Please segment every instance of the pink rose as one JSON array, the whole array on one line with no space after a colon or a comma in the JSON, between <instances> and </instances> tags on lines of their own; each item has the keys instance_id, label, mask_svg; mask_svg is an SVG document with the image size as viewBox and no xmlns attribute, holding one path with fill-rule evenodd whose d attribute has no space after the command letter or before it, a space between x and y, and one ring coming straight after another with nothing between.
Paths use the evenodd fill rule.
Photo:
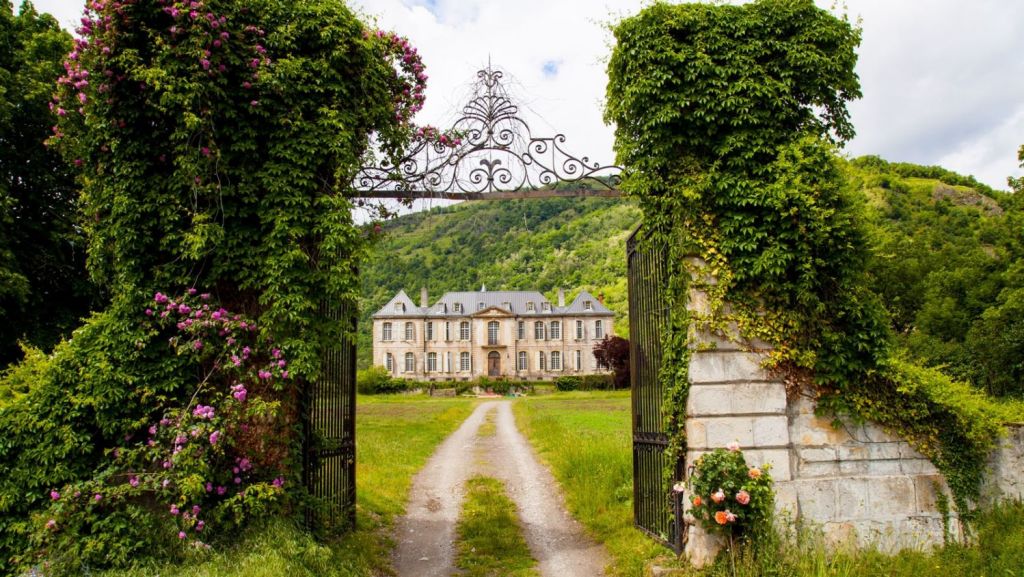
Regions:
<instances>
[{"instance_id":1,"label":"pink rose","mask_svg":"<svg viewBox=\"0 0 1024 577\"><path fill-rule=\"evenodd\" d=\"M736 495L736 501L742 505L747 505L750 501L750 495L747 491L741 490Z\"/></svg>"},{"instance_id":2,"label":"pink rose","mask_svg":"<svg viewBox=\"0 0 1024 577\"><path fill-rule=\"evenodd\" d=\"M711 498L714 503L719 504L725 500L726 496L723 490L720 487L716 492L711 495Z\"/></svg>"}]
</instances>

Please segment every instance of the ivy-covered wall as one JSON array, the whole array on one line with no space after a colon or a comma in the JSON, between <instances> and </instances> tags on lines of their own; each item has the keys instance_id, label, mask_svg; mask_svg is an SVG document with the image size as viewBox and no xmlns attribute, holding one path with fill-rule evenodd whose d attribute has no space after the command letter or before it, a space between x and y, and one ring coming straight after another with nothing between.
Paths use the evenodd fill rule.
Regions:
<instances>
[{"instance_id":1,"label":"ivy-covered wall","mask_svg":"<svg viewBox=\"0 0 1024 577\"><path fill-rule=\"evenodd\" d=\"M670 246L672 278L665 297L673 307L673 320L666 336L666 365L662 374L671 393L665 410L674 426L674 451L684 450L688 440L681 424L689 386L687 329L692 325L771 344L767 366L783 378L789 390L810 389L821 412L875 421L906 438L942 471L964 516L977 496L986 460L1008 411L984 395L935 371L906 362L895 345L888 313L881 299L868 288L865 264L868 249L862 225L863 198L851 188L837 159L837 148L854 134L845 103L861 94L854 68L861 33L849 22L815 6L811 0L759 0L742 6L658 3L614 26L616 44L608 67L607 119L615 124L618 161L627 170L622 189L639 201L651 236ZM683 304L691 287L706 292L706 313L688 312Z\"/></svg>"}]
</instances>

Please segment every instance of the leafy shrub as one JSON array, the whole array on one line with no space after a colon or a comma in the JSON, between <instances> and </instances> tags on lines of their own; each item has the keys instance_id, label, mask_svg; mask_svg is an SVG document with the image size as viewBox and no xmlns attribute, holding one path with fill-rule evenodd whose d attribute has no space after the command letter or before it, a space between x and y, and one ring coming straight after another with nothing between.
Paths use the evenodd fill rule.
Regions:
<instances>
[{"instance_id":1,"label":"leafy shrub","mask_svg":"<svg viewBox=\"0 0 1024 577\"><path fill-rule=\"evenodd\" d=\"M185 547L205 547L209 539L241 528L249 518L279 509L284 503L285 472L290 459L291 423L280 397L295 398L283 352L257 336L255 323L214 305L209 294L191 294L174 300L158 293L152 307L135 309L142 338L133 342L131 347L167 357L186 379L137 387L132 394L150 402L133 406L119 395L128 388L109 387L96 397L100 383L86 379L83 387L64 369L77 347L93 347L109 319L101 315L62 347L47 362L13 371L32 370L43 377L21 403L0 412L0 434L11 440L0 449L0 460L12 464L12 474L0 486L2 523L11 530L3 544L5 556L24 564L45 562L54 575L77 571L83 566L125 565L141 554L179 555ZM91 401L101 406L109 405L110 414L73 411L74 405ZM65 467L42 471L37 464L58 456ZM131 365L117 369L142 386L146 378L131 374ZM103 419L93 424L111 432L88 432L89 417ZM83 431L60 443L68 431ZM11 430L26 425L28 435Z\"/></svg>"},{"instance_id":2,"label":"leafy shrub","mask_svg":"<svg viewBox=\"0 0 1024 577\"><path fill-rule=\"evenodd\" d=\"M386 368L379 366L374 366L367 369L358 371L356 379L357 391L361 394L371 395L374 394L386 394L400 392L406 390L406 380L393 378Z\"/></svg>"},{"instance_id":3,"label":"leafy shrub","mask_svg":"<svg viewBox=\"0 0 1024 577\"><path fill-rule=\"evenodd\" d=\"M593 374L591 375L583 375L581 381L580 390L611 390L615 388L616 384L616 376L609 374Z\"/></svg>"},{"instance_id":4,"label":"leafy shrub","mask_svg":"<svg viewBox=\"0 0 1024 577\"><path fill-rule=\"evenodd\" d=\"M554 382L555 386L558 391L571 391L580 390L584 380L578 376L561 376L556 378Z\"/></svg>"},{"instance_id":5,"label":"leafy shrub","mask_svg":"<svg viewBox=\"0 0 1024 577\"><path fill-rule=\"evenodd\" d=\"M689 512L710 532L720 532L735 536L740 536L763 530L770 526L770 521L774 508L774 496L771 477L768 473L768 466L752 467L748 466L742 453L736 445L732 445L727 449L717 449L700 457L695 464L695 473L692 479L692 492ZM681 482L674 488L681 493L685 488Z\"/></svg>"}]
</instances>

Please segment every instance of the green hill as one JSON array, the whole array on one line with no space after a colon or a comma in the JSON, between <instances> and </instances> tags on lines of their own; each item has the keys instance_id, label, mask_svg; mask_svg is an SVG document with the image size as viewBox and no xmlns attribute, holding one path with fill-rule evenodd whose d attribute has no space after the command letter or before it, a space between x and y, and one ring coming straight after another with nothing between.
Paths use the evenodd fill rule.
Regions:
<instances>
[{"instance_id":1,"label":"green hill","mask_svg":"<svg viewBox=\"0 0 1024 577\"><path fill-rule=\"evenodd\" d=\"M910 356L996 394L1024 395L1024 201L942 168L887 162L876 157L863 157L846 163L851 186L864 202L865 230L873 250L869 267L872 284L890 309L897 338ZM405 216L383 224L384 234L364 272L359 366L366 366L370 356L369 317L402 288L417 302L420 287L427 286L432 301L448 290L477 290L482 284L493 290L541 290L551 299L559 286L572 293L582 287L603 298L616 315L616 333L628 336L624 241L641 220L640 210L626 199L550 199L546 200L472 202Z\"/></svg>"}]
</instances>

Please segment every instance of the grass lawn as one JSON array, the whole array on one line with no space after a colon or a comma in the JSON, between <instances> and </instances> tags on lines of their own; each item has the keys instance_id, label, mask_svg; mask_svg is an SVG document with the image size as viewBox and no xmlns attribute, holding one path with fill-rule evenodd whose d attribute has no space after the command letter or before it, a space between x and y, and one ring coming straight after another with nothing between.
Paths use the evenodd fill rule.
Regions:
<instances>
[{"instance_id":1,"label":"grass lawn","mask_svg":"<svg viewBox=\"0 0 1024 577\"><path fill-rule=\"evenodd\" d=\"M418 396L360 397L357 402L357 530L327 544L318 544L305 533L283 522L264 527L255 527L236 544L211 554L196 553L196 559L180 566L172 564L139 567L133 570L104 572L104 577L330 577L366 577L390 574L388 555L392 545L389 536L395 517L403 512L412 477L424 464L437 445L460 425L477 404L474 400L454 398L441 399Z\"/></svg>"},{"instance_id":2,"label":"grass lawn","mask_svg":"<svg viewBox=\"0 0 1024 577\"><path fill-rule=\"evenodd\" d=\"M517 424L552 470L564 491L569 510L597 540L605 544L613 558L612 574L619 576L640 576L648 560L670 552L634 529L632 518L632 475L630 397L628 391L620 392L590 392L564 393L521 399L514 406Z\"/></svg>"},{"instance_id":3,"label":"grass lawn","mask_svg":"<svg viewBox=\"0 0 1024 577\"><path fill-rule=\"evenodd\" d=\"M467 480L466 498L457 528L459 539L456 566L463 570L464 577L540 577L535 568L536 562L532 557L517 520L515 505L509 498L502 482L488 477L478 476Z\"/></svg>"}]
</instances>

